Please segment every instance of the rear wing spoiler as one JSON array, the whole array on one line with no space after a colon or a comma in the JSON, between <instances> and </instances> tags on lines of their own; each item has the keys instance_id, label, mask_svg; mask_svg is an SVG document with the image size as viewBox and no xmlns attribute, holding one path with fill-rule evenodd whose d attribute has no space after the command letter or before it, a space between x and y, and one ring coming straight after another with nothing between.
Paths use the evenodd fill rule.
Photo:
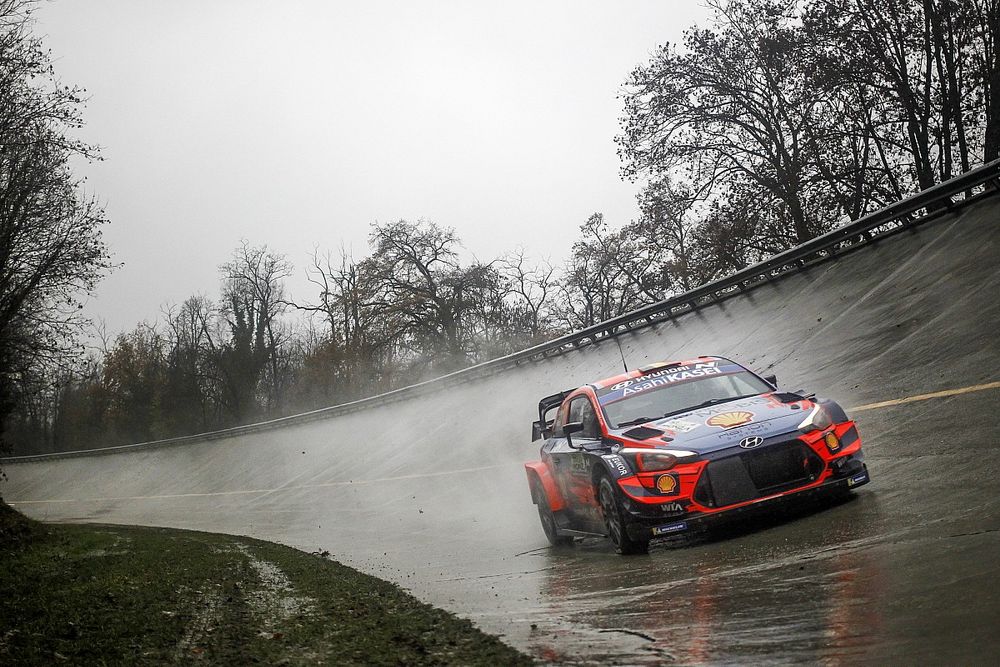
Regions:
<instances>
[{"instance_id":1,"label":"rear wing spoiler","mask_svg":"<svg viewBox=\"0 0 1000 667\"><path fill-rule=\"evenodd\" d=\"M561 405L568 394L576 389L570 389L541 399L538 405L538 412L539 420L532 423L532 441L551 436L551 428L553 420L546 420L546 414Z\"/></svg>"}]
</instances>

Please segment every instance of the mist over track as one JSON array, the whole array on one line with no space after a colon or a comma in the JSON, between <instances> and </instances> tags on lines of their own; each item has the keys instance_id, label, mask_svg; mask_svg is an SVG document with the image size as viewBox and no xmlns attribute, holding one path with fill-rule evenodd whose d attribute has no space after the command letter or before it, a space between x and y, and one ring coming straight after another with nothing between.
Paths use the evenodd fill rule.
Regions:
<instances>
[{"instance_id":1,"label":"mist over track","mask_svg":"<svg viewBox=\"0 0 1000 667\"><path fill-rule=\"evenodd\" d=\"M654 547L648 557L621 558L597 539L565 551L548 549L531 503L521 463L538 455L528 435L538 397L620 372L622 362L615 341L604 341L488 376L460 375L438 390L337 417L175 445L3 464L10 479L1 489L6 500L34 518L157 525L243 534L330 552L339 560L406 586L419 597L467 617L545 660L697 663L735 660L969 661L999 654L1000 600L993 589L1000 575L1000 442L994 421L1000 388L858 410L857 418L873 480L853 501L705 542ZM718 302L618 337L630 366L703 354L727 355L762 373L776 373L783 388L813 390L849 408L1000 381L1000 221L1000 199L996 195Z\"/></svg>"}]
</instances>

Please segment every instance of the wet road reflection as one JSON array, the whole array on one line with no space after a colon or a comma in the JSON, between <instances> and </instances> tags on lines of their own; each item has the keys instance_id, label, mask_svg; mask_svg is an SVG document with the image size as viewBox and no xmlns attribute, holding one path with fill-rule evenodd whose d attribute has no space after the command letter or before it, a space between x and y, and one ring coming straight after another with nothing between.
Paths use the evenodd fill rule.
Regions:
<instances>
[{"instance_id":1,"label":"wet road reflection","mask_svg":"<svg viewBox=\"0 0 1000 667\"><path fill-rule=\"evenodd\" d=\"M873 639L882 635L877 602L881 595L877 582L885 580L877 561L864 551L835 549L827 557L817 556L821 544L838 544L837 539L857 539L863 531L856 527L839 535L825 535L820 524L811 539L805 521L828 523L822 514L848 508L814 509L818 516L798 512L723 531L695 540L673 541L654 548L648 558L622 559L597 540L548 555L556 566L547 572L542 597L554 601L548 609L553 617L577 627L588 625L588 653L599 660L655 663L666 661L702 664L751 660L779 654L791 660L845 659L862 655ZM542 634L534 639L535 652L573 662L573 655L559 655L559 646L566 642L557 634L554 643ZM782 531L790 530L803 539L789 545ZM869 499L861 498L844 505L856 505Z\"/></svg>"},{"instance_id":2,"label":"wet road reflection","mask_svg":"<svg viewBox=\"0 0 1000 667\"><path fill-rule=\"evenodd\" d=\"M1000 579L1000 500L991 481L1000 470L995 462L998 445L993 441L991 460L956 466L949 452L870 458L873 475L882 483L863 490L849 501L757 520L750 524L711 533L703 539L662 543L645 558L615 558L609 547L599 541L583 542L574 549L547 552L551 563L541 592L552 618L576 628L587 626L591 631L574 636L599 661L653 663L664 661L692 664L747 663L761 660L834 664L899 660L902 655L977 660L1000 650L993 628L1000 627L1000 599L991 587ZM568 642L557 632L533 638L533 651L572 663L574 654L558 653ZM903 445L922 439L932 415L908 418L908 428L890 427ZM967 419L972 433L987 433L987 418L953 405ZM869 424L874 441L889 442L888 434ZM954 484L942 484L946 464Z\"/></svg>"}]
</instances>

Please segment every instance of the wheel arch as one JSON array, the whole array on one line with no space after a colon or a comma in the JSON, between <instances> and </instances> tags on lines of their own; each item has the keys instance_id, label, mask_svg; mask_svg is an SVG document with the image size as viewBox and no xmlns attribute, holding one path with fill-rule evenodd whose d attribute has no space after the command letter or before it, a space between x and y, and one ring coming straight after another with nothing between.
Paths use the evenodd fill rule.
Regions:
<instances>
[{"instance_id":1,"label":"wheel arch","mask_svg":"<svg viewBox=\"0 0 1000 667\"><path fill-rule=\"evenodd\" d=\"M541 461L527 462L524 465L529 484L535 479L540 483L542 489L546 495L550 508L553 512L561 510L565 508L565 502L551 473L545 463ZM533 503L537 504L537 500L533 495L532 499Z\"/></svg>"},{"instance_id":2,"label":"wheel arch","mask_svg":"<svg viewBox=\"0 0 1000 667\"><path fill-rule=\"evenodd\" d=\"M822 398L815 401L827 411L834 423L843 423L850 420L845 411L836 401L829 399Z\"/></svg>"},{"instance_id":3,"label":"wheel arch","mask_svg":"<svg viewBox=\"0 0 1000 667\"><path fill-rule=\"evenodd\" d=\"M634 472L626 459L619 454L607 454L598 457L592 467L591 474L591 480L596 498L599 484L602 477L607 477L614 487L618 487L618 480L633 476Z\"/></svg>"}]
</instances>

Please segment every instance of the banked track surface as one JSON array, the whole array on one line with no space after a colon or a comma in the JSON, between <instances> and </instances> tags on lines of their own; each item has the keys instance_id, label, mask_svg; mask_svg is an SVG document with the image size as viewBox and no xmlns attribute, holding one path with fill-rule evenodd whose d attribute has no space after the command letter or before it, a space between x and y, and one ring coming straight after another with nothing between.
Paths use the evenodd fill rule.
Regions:
<instances>
[{"instance_id":1,"label":"banked track surface","mask_svg":"<svg viewBox=\"0 0 1000 667\"><path fill-rule=\"evenodd\" d=\"M618 558L602 540L585 541L566 551L545 546L520 464L538 453L527 437L536 401L542 395L616 373L622 368L618 347L609 340L560 356L388 405L328 419L204 442L33 462L7 463L3 497L28 514L41 519L157 525L243 534L329 552L345 563L403 585L428 602L450 609L544 660L695 663L758 660L789 662L981 661L1000 654L1000 594L1000 446L995 425L999 388L856 411L873 479L851 502L692 544L660 544L648 557ZM1000 249L997 218L1000 202L996 196L690 314L618 337L630 364L715 353L730 356L762 372L775 372L786 389L808 388L850 407L1000 381Z\"/></svg>"}]
</instances>

